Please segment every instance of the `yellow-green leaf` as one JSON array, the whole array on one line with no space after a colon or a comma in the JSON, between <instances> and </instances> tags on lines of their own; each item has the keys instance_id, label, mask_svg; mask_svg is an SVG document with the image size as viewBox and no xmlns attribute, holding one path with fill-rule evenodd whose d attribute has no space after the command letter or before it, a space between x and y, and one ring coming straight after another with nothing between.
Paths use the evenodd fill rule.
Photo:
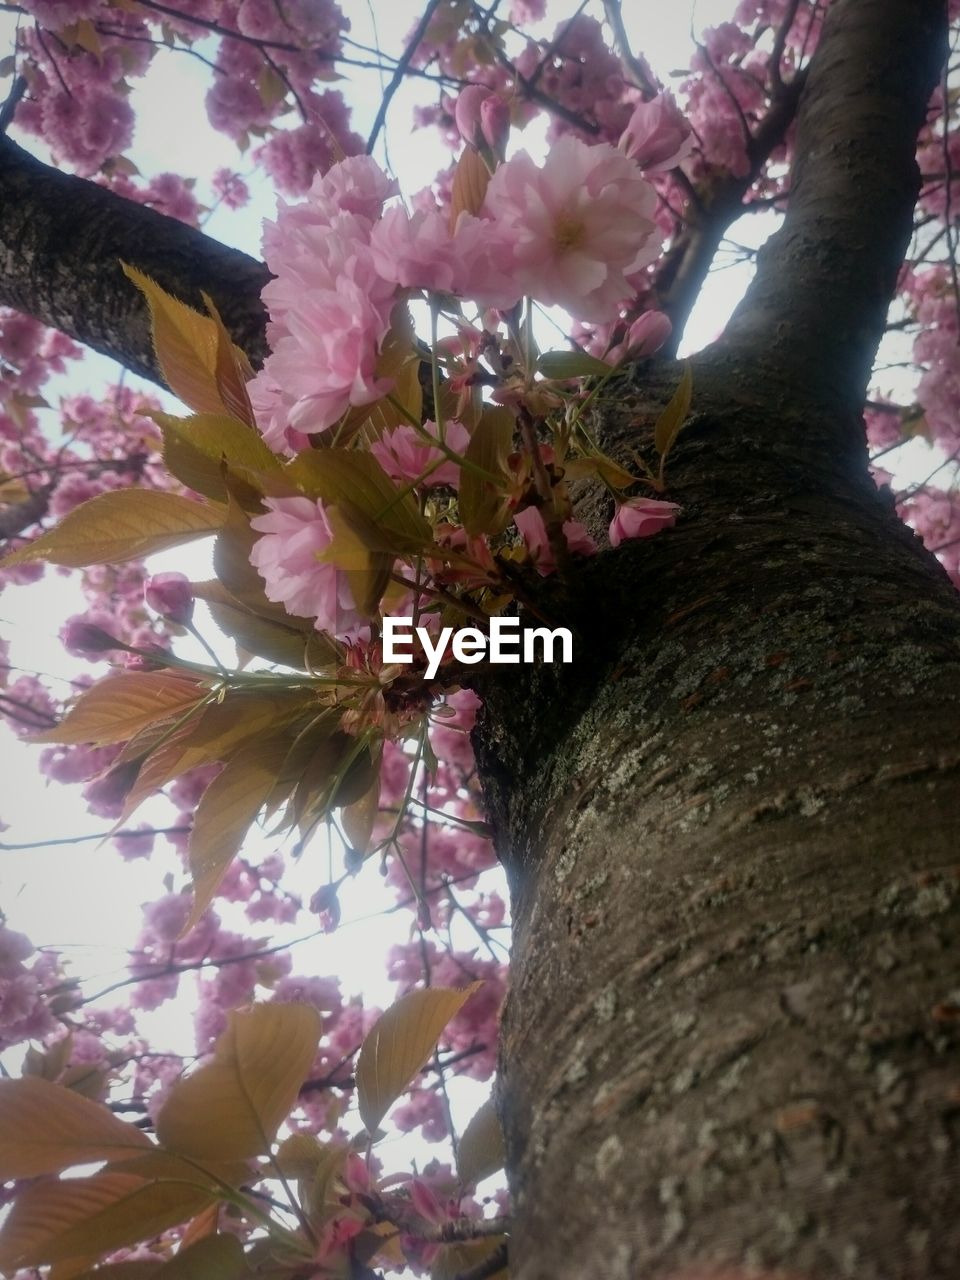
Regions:
<instances>
[{"instance_id":1,"label":"yellow-green leaf","mask_svg":"<svg viewBox=\"0 0 960 1280\"><path fill-rule=\"evenodd\" d=\"M357 1060L356 1077L359 1111L368 1132L373 1133L389 1109L429 1059L445 1026L482 983L477 982L462 990L436 987L413 991L401 997L383 1014L365 1038Z\"/></svg>"},{"instance_id":2,"label":"yellow-green leaf","mask_svg":"<svg viewBox=\"0 0 960 1280\"><path fill-rule=\"evenodd\" d=\"M614 488L621 491L631 487L637 483L639 478L611 459L603 455L591 455L580 458L576 458L563 462L564 479L571 481L599 476Z\"/></svg>"},{"instance_id":3,"label":"yellow-green leaf","mask_svg":"<svg viewBox=\"0 0 960 1280\"><path fill-rule=\"evenodd\" d=\"M245 353L232 341L212 300L206 293L200 292L217 332L217 354L214 372L214 378L218 392L228 414L256 430L256 419L245 384L254 377L254 371Z\"/></svg>"},{"instance_id":4,"label":"yellow-green leaf","mask_svg":"<svg viewBox=\"0 0 960 1280\"><path fill-rule=\"evenodd\" d=\"M288 90L288 86L284 79L268 64L262 67L257 78L257 89L264 107L270 111L285 99Z\"/></svg>"},{"instance_id":5,"label":"yellow-green leaf","mask_svg":"<svg viewBox=\"0 0 960 1280\"><path fill-rule=\"evenodd\" d=\"M662 461L670 450L689 413L692 397L692 366L688 360L676 391L655 424L654 433L654 443Z\"/></svg>"},{"instance_id":6,"label":"yellow-green leaf","mask_svg":"<svg viewBox=\"0 0 960 1280\"><path fill-rule=\"evenodd\" d=\"M211 616L216 625L245 652L265 659L270 662L302 670L316 671L336 664L338 656L335 644L330 638L314 630L304 631L292 617L288 623L261 617L232 600L207 600Z\"/></svg>"},{"instance_id":7,"label":"yellow-green leaf","mask_svg":"<svg viewBox=\"0 0 960 1280\"><path fill-rule=\"evenodd\" d=\"M368 852L372 833L379 810L380 779L377 773L363 796L343 808L341 814L341 823L351 846L355 852L364 855Z\"/></svg>"},{"instance_id":8,"label":"yellow-green leaf","mask_svg":"<svg viewBox=\"0 0 960 1280\"><path fill-rule=\"evenodd\" d=\"M583 351L551 351L542 353L537 360L537 370L548 379L566 379L590 376L604 376L610 374L612 368L601 360Z\"/></svg>"},{"instance_id":9,"label":"yellow-green leaf","mask_svg":"<svg viewBox=\"0 0 960 1280\"><path fill-rule=\"evenodd\" d=\"M236 1236L223 1234L207 1236L179 1251L174 1257L160 1267L155 1280L239 1280L248 1273L242 1245Z\"/></svg>"},{"instance_id":10,"label":"yellow-green leaf","mask_svg":"<svg viewBox=\"0 0 960 1280\"><path fill-rule=\"evenodd\" d=\"M40 1180L18 1195L0 1233L0 1270L12 1270L75 1258L98 1257L113 1250L147 1240L190 1217L215 1197L209 1190L177 1182L150 1182L128 1174L105 1172L86 1178Z\"/></svg>"},{"instance_id":11,"label":"yellow-green leaf","mask_svg":"<svg viewBox=\"0 0 960 1280\"><path fill-rule=\"evenodd\" d=\"M70 745L84 743L106 745L127 740L148 726L184 713L207 696L207 689L195 680L167 672L121 672L104 677L79 697L60 724L32 740Z\"/></svg>"},{"instance_id":12,"label":"yellow-green leaf","mask_svg":"<svg viewBox=\"0 0 960 1280\"><path fill-rule=\"evenodd\" d=\"M513 446L515 419L511 411L504 408L489 408L484 410L474 430L464 457L483 473L502 478L502 485L495 485L472 468L462 468L459 495L460 516L467 533L473 536L499 533L510 519L507 491L509 481L507 460Z\"/></svg>"},{"instance_id":13,"label":"yellow-green leaf","mask_svg":"<svg viewBox=\"0 0 960 1280\"><path fill-rule=\"evenodd\" d=\"M290 744L287 738L275 737L256 741L233 756L205 790L196 809L189 845L189 856L194 898L192 909L183 930L183 934L193 927L212 899L232 860L241 847L246 833L266 801L288 753Z\"/></svg>"},{"instance_id":14,"label":"yellow-green leaf","mask_svg":"<svg viewBox=\"0 0 960 1280\"><path fill-rule=\"evenodd\" d=\"M222 503L228 500L228 490L224 476L224 467L246 483L256 483L256 477L282 476L282 465L279 458L268 449L260 436L236 418L210 414L200 414L184 419L156 411L152 416L161 428L164 442L163 454L166 467L181 482L197 492Z\"/></svg>"},{"instance_id":15,"label":"yellow-green leaf","mask_svg":"<svg viewBox=\"0 0 960 1280\"><path fill-rule=\"evenodd\" d=\"M59 566L80 567L103 563L122 563L210 535L223 526L225 510L175 494L145 489L123 489L97 495L68 513L57 526L4 558L0 565L7 566L42 559Z\"/></svg>"},{"instance_id":16,"label":"yellow-green leaf","mask_svg":"<svg viewBox=\"0 0 960 1280\"><path fill-rule=\"evenodd\" d=\"M155 351L167 385L189 407L200 413L224 414L229 412L218 387L216 375L219 341L217 324L211 317L205 316L169 294L153 280L134 267L121 262L122 270L144 295L149 305Z\"/></svg>"},{"instance_id":17,"label":"yellow-green leaf","mask_svg":"<svg viewBox=\"0 0 960 1280\"><path fill-rule=\"evenodd\" d=\"M292 479L310 496L341 508L370 550L398 554L423 550L430 543L431 533L429 524L419 511L411 493L404 494L386 474L374 456L365 450L332 448L301 453L287 468Z\"/></svg>"},{"instance_id":18,"label":"yellow-green leaf","mask_svg":"<svg viewBox=\"0 0 960 1280\"><path fill-rule=\"evenodd\" d=\"M460 1182L465 1186L477 1183L503 1167L505 1159L503 1135L492 1099L484 1103L470 1120L460 1139L457 1155L457 1165Z\"/></svg>"},{"instance_id":19,"label":"yellow-green leaf","mask_svg":"<svg viewBox=\"0 0 960 1280\"><path fill-rule=\"evenodd\" d=\"M482 158L472 147L465 146L455 168L451 194L450 225L453 229L461 212L477 215L482 207L491 175Z\"/></svg>"},{"instance_id":20,"label":"yellow-green leaf","mask_svg":"<svg viewBox=\"0 0 960 1280\"><path fill-rule=\"evenodd\" d=\"M322 1143L310 1134L295 1134L282 1142L277 1152L277 1163L286 1177L296 1179L301 1189L301 1202L314 1223L322 1220L324 1207L331 1196L336 1180L342 1172L348 1152L347 1148L342 1144Z\"/></svg>"},{"instance_id":21,"label":"yellow-green leaf","mask_svg":"<svg viewBox=\"0 0 960 1280\"><path fill-rule=\"evenodd\" d=\"M168 1149L199 1160L229 1160L250 1158L268 1150L278 1128L292 1108L313 1061L321 1028L320 1016L314 1008L300 1004L263 1004L230 1013L228 1028L218 1040L211 1060L172 1087L156 1119L157 1137Z\"/></svg>"},{"instance_id":22,"label":"yellow-green leaf","mask_svg":"<svg viewBox=\"0 0 960 1280\"><path fill-rule=\"evenodd\" d=\"M151 1149L151 1143L141 1130L121 1120L102 1105L86 1098L69 1088L33 1076L15 1080L0 1080L0 1181L58 1172L73 1165L127 1158L138 1151Z\"/></svg>"}]
</instances>

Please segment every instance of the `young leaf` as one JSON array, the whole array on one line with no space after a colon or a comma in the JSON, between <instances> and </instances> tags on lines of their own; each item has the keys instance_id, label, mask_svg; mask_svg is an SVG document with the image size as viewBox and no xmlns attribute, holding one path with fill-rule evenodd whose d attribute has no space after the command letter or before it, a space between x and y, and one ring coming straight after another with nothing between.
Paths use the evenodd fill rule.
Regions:
<instances>
[{"instance_id":1,"label":"young leaf","mask_svg":"<svg viewBox=\"0 0 960 1280\"><path fill-rule=\"evenodd\" d=\"M466 146L463 150L456 166L452 186L450 216L450 224L453 229L461 212L477 215L482 207L491 175L486 165L478 153L472 147Z\"/></svg>"},{"instance_id":2,"label":"young leaf","mask_svg":"<svg viewBox=\"0 0 960 1280\"><path fill-rule=\"evenodd\" d=\"M542 353L537 360L537 370L546 377L552 379L566 379L590 376L605 376L611 372L611 367L603 361L585 352L575 351L551 351Z\"/></svg>"},{"instance_id":3,"label":"young leaf","mask_svg":"<svg viewBox=\"0 0 960 1280\"><path fill-rule=\"evenodd\" d=\"M204 791L196 810L189 845L189 860L193 884L194 903L182 933L188 932L196 923L212 899L230 863L241 847L246 834L269 795L289 749L289 741L284 736L257 740L233 756Z\"/></svg>"},{"instance_id":4,"label":"young leaf","mask_svg":"<svg viewBox=\"0 0 960 1280\"><path fill-rule=\"evenodd\" d=\"M292 1108L313 1061L321 1029L320 1015L312 1007L300 1004L262 1004L229 1013L229 1025L215 1046L213 1058L191 1075L173 1085L156 1119L157 1136L165 1148L202 1161L245 1159L267 1152L278 1128Z\"/></svg>"},{"instance_id":5,"label":"young leaf","mask_svg":"<svg viewBox=\"0 0 960 1280\"><path fill-rule=\"evenodd\" d=\"M344 807L341 813L341 823L351 846L358 854L365 855L369 848L372 833L379 809L380 778L378 773L372 780L368 789L359 799Z\"/></svg>"},{"instance_id":6,"label":"young leaf","mask_svg":"<svg viewBox=\"0 0 960 1280\"><path fill-rule=\"evenodd\" d=\"M445 1026L482 983L477 982L461 990L437 987L411 991L395 1002L380 1018L365 1038L357 1060L356 1077L360 1115L369 1133L374 1133L388 1110L422 1068L432 1053Z\"/></svg>"},{"instance_id":7,"label":"young leaf","mask_svg":"<svg viewBox=\"0 0 960 1280\"><path fill-rule=\"evenodd\" d=\"M692 397L692 366L688 360L676 391L656 422L654 430L654 442L662 463L672 446L689 413Z\"/></svg>"},{"instance_id":8,"label":"young leaf","mask_svg":"<svg viewBox=\"0 0 960 1280\"><path fill-rule=\"evenodd\" d=\"M235 1235L214 1234L198 1240L179 1252L160 1267L155 1280L241 1280L247 1271L242 1245Z\"/></svg>"},{"instance_id":9,"label":"young leaf","mask_svg":"<svg viewBox=\"0 0 960 1280\"><path fill-rule=\"evenodd\" d=\"M508 458L512 448L516 423L513 413L509 409L492 407L485 409L474 430L465 454L467 460L486 473L503 478L503 488L497 488L472 468L462 468L459 495L459 510L464 527L469 535L495 534L501 531L509 521L509 510L506 492L509 483Z\"/></svg>"},{"instance_id":10,"label":"young leaf","mask_svg":"<svg viewBox=\"0 0 960 1280\"><path fill-rule=\"evenodd\" d=\"M4 567L40 559L65 567L84 567L101 563L122 563L210 535L223 525L225 509L198 502L175 494L144 489L123 489L97 495L72 510L54 528L0 560L0 566Z\"/></svg>"},{"instance_id":11,"label":"young leaf","mask_svg":"<svg viewBox=\"0 0 960 1280\"><path fill-rule=\"evenodd\" d=\"M245 353L233 343L213 301L205 292L201 291L201 296L216 329L217 345L214 379L219 394L228 414L256 430L256 420L245 384L254 377L254 371Z\"/></svg>"},{"instance_id":12,"label":"young leaf","mask_svg":"<svg viewBox=\"0 0 960 1280\"><path fill-rule=\"evenodd\" d=\"M461 1137L457 1154L457 1168L460 1181L464 1187L475 1184L503 1167L505 1159L503 1135L492 1099L484 1103L469 1122Z\"/></svg>"},{"instance_id":13,"label":"young leaf","mask_svg":"<svg viewBox=\"0 0 960 1280\"><path fill-rule=\"evenodd\" d=\"M208 1189L179 1182L152 1182L127 1174L108 1172L91 1177L62 1180L46 1179L29 1186L16 1198L0 1232L0 1270L8 1271L75 1258L95 1258L112 1251L151 1238L191 1216L216 1197Z\"/></svg>"},{"instance_id":14,"label":"young leaf","mask_svg":"<svg viewBox=\"0 0 960 1280\"><path fill-rule=\"evenodd\" d=\"M581 458L574 458L564 462L564 479L571 481L599 476L613 488L621 491L631 487L637 483L638 477L611 459L604 456L592 454Z\"/></svg>"},{"instance_id":15,"label":"young leaf","mask_svg":"<svg viewBox=\"0 0 960 1280\"><path fill-rule=\"evenodd\" d=\"M313 630L306 632L295 625L295 619L291 618L289 624L261 617L229 599L213 600L208 598L207 603L213 622L245 652L265 659L270 662L300 670L316 671L336 664L338 654L334 642L323 634Z\"/></svg>"},{"instance_id":16,"label":"young leaf","mask_svg":"<svg viewBox=\"0 0 960 1280\"><path fill-rule=\"evenodd\" d=\"M33 739L38 742L70 745L88 743L100 746L125 741L152 724L169 719L190 709L207 695L207 689L196 680L168 672L121 672L104 677L79 697L60 724Z\"/></svg>"},{"instance_id":17,"label":"young leaf","mask_svg":"<svg viewBox=\"0 0 960 1280\"><path fill-rule=\"evenodd\" d=\"M332 448L301 453L290 465L288 471L292 478L310 496L337 507L350 517L354 528L361 531L367 546L372 550L398 554L421 551L430 543L431 534L430 525L419 512L411 494L403 495L372 454L362 450Z\"/></svg>"},{"instance_id":18,"label":"young leaf","mask_svg":"<svg viewBox=\"0 0 960 1280\"><path fill-rule=\"evenodd\" d=\"M259 474L279 477L282 473L282 465L279 458L268 449L261 437L235 418L202 413L186 419L156 411L152 416L161 428L164 442L163 453L165 466L176 478L193 490L220 503L227 502L229 494L223 472L225 468L247 483Z\"/></svg>"},{"instance_id":19,"label":"young leaf","mask_svg":"<svg viewBox=\"0 0 960 1280\"><path fill-rule=\"evenodd\" d=\"M0 1182L58 1172L76 1164L125 1159L152 1145L143 1132L112 1114L105 1106L89 1100L70 1089L35 1076L0 1081Z\"/></svg>"},{"instance_id":20,"label":"young leaf","mask_svg":"<svg viewBox=\"0 0 960 1280\"><path fill-rule=\"evenodd\" d=\"M198 413L229 414L231 410L224 400L217 382L218 353L220 342L217 319L203 315L167 293L154 281L134 267L121 262L124 273L144 294L150 309L154 346L167 386L187 405Z\"/></svg>"}]
</instances>

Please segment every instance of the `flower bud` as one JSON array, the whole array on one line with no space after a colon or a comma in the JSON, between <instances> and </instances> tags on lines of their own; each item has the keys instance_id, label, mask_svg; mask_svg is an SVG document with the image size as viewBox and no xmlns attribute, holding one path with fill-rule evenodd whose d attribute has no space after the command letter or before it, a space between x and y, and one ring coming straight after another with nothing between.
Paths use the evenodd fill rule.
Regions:
<instances>
[{"instance_id":1,"label":"flower bud","mask_svg":"<svg viewBox=\"0 0 960 1280\"><path fill-rule=\"evenodd\" d=\"M649 102L642 102L637 105L619 141L619 148L646 172L667 171L688 155L693 145L692 132L689 124L678 108L671 94L662 92Z\"/></svg>"},{"instance_id":2,"label":"flower bud","mask_svg":"<svg viewBox=\"0 0 960 1280\"><path fill-rule=\"evenodd\" d=\"M194 602L191 584L185 575L175 572L155 574L145 582L144 589L144 599L147 606L166 619L178 625L185 626L192 620Z\"/></svg>"},{"instance_id":3,"label":"flower bud","mask_svg":"<svg viewBox=\"0 0 960 1280\"><path fill-rule=\"evenodd\" d=\"M500 156L503 152L509 133L511 121L510 108L503 98L496 94L492 94L480 102L480 113L481 131L484 139L490 148Z\"/></svg>"},{"instance_id":4,"label":"flower bud","mask_svg":"<svg viewBox=\"0 0 960 1280\"><path fill-rule=\"evenodd\" d=\"M667 314L657 311L650 311L643 314L631 325L624 339L609 350L604 357L607 364L615 365L627 359L643 359L653 354L666 342L672 331L672 324Z\"/></svg>"},{"instance_id":5,"label":"flower bud","mask_svg":"<svg viewBox=\"0 0 960 1280\"><path fill-rule=\"evenodd\" d=\"M455 120L462 138L471 146L478 150L488 148L500 156L507 139L510 126L510 111L506 101L483 85L470 85L460 93L455 106Z\"/></svg>"}]
</instances>

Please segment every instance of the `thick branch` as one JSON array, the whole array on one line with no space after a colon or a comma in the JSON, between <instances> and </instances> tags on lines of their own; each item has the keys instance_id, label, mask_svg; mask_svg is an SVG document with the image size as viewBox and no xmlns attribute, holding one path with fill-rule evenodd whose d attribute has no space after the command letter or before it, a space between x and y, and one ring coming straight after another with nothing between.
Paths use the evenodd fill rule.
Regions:
<instances>
[{"instance_id":1,"label":"thick branch","mask_svg":"<svg viewBox=\"0 0 960 1280\"><path fill-rule=\"evenodd\" d=\"M139 293L121 273L120 259L139 267L170 292L201 308L200 290L210 293L233 337L257 366L266 357L265 313L258 296L271 275L263 264L173 219L125 199L89 181L60 172L42 163L7 138L0 136L0 304L20 310L116 360L137 374L161 382L150 338L148 315Z\"/></svg>"},{"instance_id":2,"label":"thick branch","mask_svg":"<svg viewBox=\"0 0 960 1280\"><path fill-rule=\"evenodd\" d=\"M862 399L898 272L910 238L912 213L921 182L915 159L917 135L946 52L946 16L944 0L837 0L830 10L801 101L789 207L784 226L759 253L757 275L721 342L773 363L823 400L850 405Z\"/></svg>"},{"instance_id":3,"label":"thick branch","mask_svg":"<svg viewBox=\"0 0 960 1280\"><path fill-rule=\"evenodd\" d=\"M701 210L691 207L688 222L674 240L657 275L657 289L660 307L670 316L674 326L673 341L664 354L674 354L687 321L727 230L744 210L744 197L759 177L773 150L782 144L795 115L806 74L802 70L789 82L778 87L766 116L751 137L747 150L750 170L743 176L728 175L711 192L703 194Z\"/></svg>"}]
</instances>

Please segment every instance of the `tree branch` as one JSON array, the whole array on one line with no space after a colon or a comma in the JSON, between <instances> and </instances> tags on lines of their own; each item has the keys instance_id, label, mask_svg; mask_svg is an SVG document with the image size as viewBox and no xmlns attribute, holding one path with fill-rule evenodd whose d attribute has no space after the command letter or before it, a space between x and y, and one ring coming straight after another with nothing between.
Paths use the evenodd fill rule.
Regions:
<instances>
[{"instance_id":1,"label":"tree branch","mask_svg":"<svg viewBox=\"0 0 960 1280\"><path fill-rule=\"evenodd\" d=\"M729 226L745 209L744 198L759 176L772 151L782 143L795 116L806 73L800 72L788 83L783 85L774 95L766 115L747 142L747 152L750 168L742 178L730 174L708 193L700 194L700 209L691 209L688 223L675 238L657 274L656 284L661 308L670 316L674 326L672 340L664 350L665 355L674 355L687 320Z\"/></svg>"},{"instance_id":2,"label":"tree branch","mask_svg":"<svg viewBox=\"0 0 960 1280\"><path fill-rule=\"evenodd\" d=\"M862 401L901 262L909 241L920 178L915 158L917 137L946 52L946 6L943 0L839 0L830 10L800 103L790 201L784 225L759 253L757 275L720 342L725 348L750 348L752 362L766 363L836 407L857 407Z\"/></svg>"},{"instance_id":3,"label":"tree branch","mask_svg":"<svg viewBox=\"0 0 960 1280\"><path fill-rule=\"evenodd\" d=\"M88 180L62 173L39 161L8 138L0 136L0 303L26 313L116 360L135 373L162 383L152 346L146 303L123 275L119 263L123 259L157 280L168 291L202 310L201 289L211 295L236 342L257 366L266 358L265 311L258 297L271 275L262 263L154 210L125 199Z\"/></svg>"}]
</instances>

